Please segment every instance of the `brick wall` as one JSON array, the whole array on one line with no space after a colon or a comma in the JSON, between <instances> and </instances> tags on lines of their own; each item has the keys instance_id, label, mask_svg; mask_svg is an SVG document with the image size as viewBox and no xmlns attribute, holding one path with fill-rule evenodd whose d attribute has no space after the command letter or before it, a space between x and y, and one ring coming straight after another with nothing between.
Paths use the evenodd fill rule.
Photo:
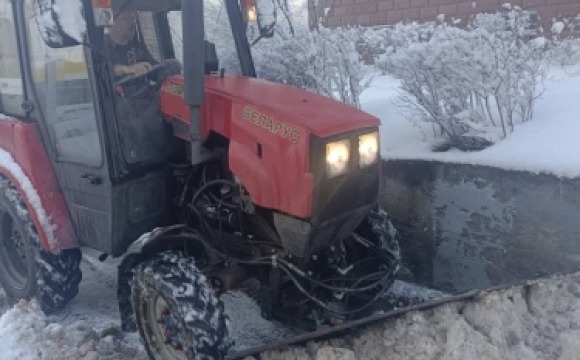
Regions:
<instances>
[{"instance_id":1,"label":"brick wall","mask_svg":"<svg viewBox=\"0 0 580 360\"><path fill-rule=\"evenodd\" d=\"M474 0L470 1L464 0L318 0L318 5L314 5L314 0L309 0L310 25L315 28L319 20L324 26L331 27L354 25L387 25L409 20L424 21L433 21L440 14L445 14L447 19L454 18L468 19L474 14L484 12L496 12L502 4L509 2L513 5L517 5L526 10L536 10L541 17L543 25L549 29L553 18L574 17L580 14L580 0Z\"/></svg>"}]
</instances>

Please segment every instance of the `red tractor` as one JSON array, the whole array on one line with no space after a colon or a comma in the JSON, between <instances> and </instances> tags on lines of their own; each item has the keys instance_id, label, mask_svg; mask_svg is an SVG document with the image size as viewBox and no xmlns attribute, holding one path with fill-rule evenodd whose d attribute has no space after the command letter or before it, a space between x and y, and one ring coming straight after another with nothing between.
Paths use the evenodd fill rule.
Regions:
<instances>
[{"instance_id":1,"label":"red tractor","mask_svg":"<svg viewBox=\"0 0 580 360\"><path fill-rule=\"evenodd\" d=\"M47 313L59 310L79 292L81 245L115 257L124 256L118 272L119 307L124 330L138 330L152 359L223 359L231 345L220 295L251 279L259 281L258 299L264 315L306 329L343 322L366 313L391 285L400 263L398 242L386 214L378 206L380 165L378 119L356 109L306 91L257 79L246 34L249 15L257 15L261 37L272 35L275 16L271 4L232 0L195 1L191 0L0 0L0 110L3 114L0 121L0 281L10 299L36 298Z\"/></svg>"}]
</instances>

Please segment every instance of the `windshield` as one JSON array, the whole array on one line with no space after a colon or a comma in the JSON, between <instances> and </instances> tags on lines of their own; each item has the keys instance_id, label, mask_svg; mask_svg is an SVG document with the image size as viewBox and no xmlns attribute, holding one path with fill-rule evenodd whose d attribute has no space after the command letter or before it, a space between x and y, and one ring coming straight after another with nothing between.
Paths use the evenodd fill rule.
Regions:
<instances>
[{"instance_id":1,"label":"windshield","mask_svg":"<svg viewBox=\"0 0 580 360\"><path fill-rule=\"evenodd\" d=\"M231 27L224 0L205 0L204 5L205 37L208 42L215 44L219 63L219 68L224 70L226 74L241 74L241 68L237 54ZM183 61L183 54L182 17L180 11L171 11L168 15L169 24L171 31L171 35L175 52L176 58Z\"/></svg>"}]
</instances>

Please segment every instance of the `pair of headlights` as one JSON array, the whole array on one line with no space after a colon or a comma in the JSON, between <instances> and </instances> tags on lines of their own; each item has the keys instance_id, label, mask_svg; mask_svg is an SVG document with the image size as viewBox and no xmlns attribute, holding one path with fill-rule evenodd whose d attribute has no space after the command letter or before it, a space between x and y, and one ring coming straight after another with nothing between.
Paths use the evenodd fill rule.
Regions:
<instances>
[{"instance_id":1,"label":"pair of headlights","mask_svg":"<svg viewBox=\"0 0 580 360\"><path fill-rule=\"evenodd\" d=\"M351 141L348 139L328 143L326 146L326 168L327 176L331 178L345 174L348 170L348 166L350 162L351 146ZM363 135L359 135L358 140L359 167L362 168L373 164L378 160L379 144L379 140L378 131Z\"/></svg>"}]
</instances>

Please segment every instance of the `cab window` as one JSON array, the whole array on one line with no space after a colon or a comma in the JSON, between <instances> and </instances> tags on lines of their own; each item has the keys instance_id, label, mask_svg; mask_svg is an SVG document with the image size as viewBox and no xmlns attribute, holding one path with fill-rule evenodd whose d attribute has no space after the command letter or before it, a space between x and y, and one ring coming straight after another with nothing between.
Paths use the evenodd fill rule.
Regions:
<instances>
[{"instance_id":1,"label":"cab window","mask_svg":"<svg viewBox=\"0 0 580 360\"><path fill-rule=\"evenodd\" d=\"M20 66L13 16L12 4L10 0L0 0L0 92L0 113L15 115L23 115L22 105L24 98L23 85L21 77Z\"/></svg>"},{"instance_id":2,"label":"cab window","mask_svg":"<svg viewBox=\"0 0 580 360\"><path fill-rule=\"evenodd\" d=\"M85 57L84 48L80 45L72 47L58 49L48 47L43 40L35 16L32 0L27 0L25 9L25 13L31 61L32 76L38 97L57 156L57 160L79 163L87 165L99 166L102 161L102 151L100 143L93 99Z\"/></svg>"},{"instance_id":3,"label":"cab window","mask_svg":"<svg viewBox=\"0 0 580 360\"><path fill-rule=\"evenodd\" d=\"M204 15L205 37L207 41L215 46L217 55L219 62L219 69L224 70L226 74L237 75L241 75L242 71L238 56L231 26L224 0L206 0L204 3ZM182 57L183 40L181 11L171 11L168 15L171 35L177 59L185 61Z\"/></svg>"},{"instance_id":4,"label":"cab window","mask_svg":"<svg viewBox=\"0 0 580 360\"><path fill-rule=\"evenodd\" d=\"M155 13L147 11L131 11L116 13L114 25L106 29L104 52L112 70L112 81L116 116L122 149L125 161L130 165L137 166L158 163L165 163L168 155L171 151L171 137L169 125L162 119L158 98L158 92L165 78L180 72L180 65L170 62L162 56L162 49L155 20Z\"/></svg>"},{"instance_id":5,"label":"cab window","mask_svg":"<svg viewBox=\"0 0 580 360\"><path fill-rule=\"evenodd\" d=\"M154 20L152 12L139 12L138 18L139 30L138 35L142 36L142 39L153 58L158 62L163 60L160 53L160 47L158 37Z\"/></svg>"}]
</instances>

